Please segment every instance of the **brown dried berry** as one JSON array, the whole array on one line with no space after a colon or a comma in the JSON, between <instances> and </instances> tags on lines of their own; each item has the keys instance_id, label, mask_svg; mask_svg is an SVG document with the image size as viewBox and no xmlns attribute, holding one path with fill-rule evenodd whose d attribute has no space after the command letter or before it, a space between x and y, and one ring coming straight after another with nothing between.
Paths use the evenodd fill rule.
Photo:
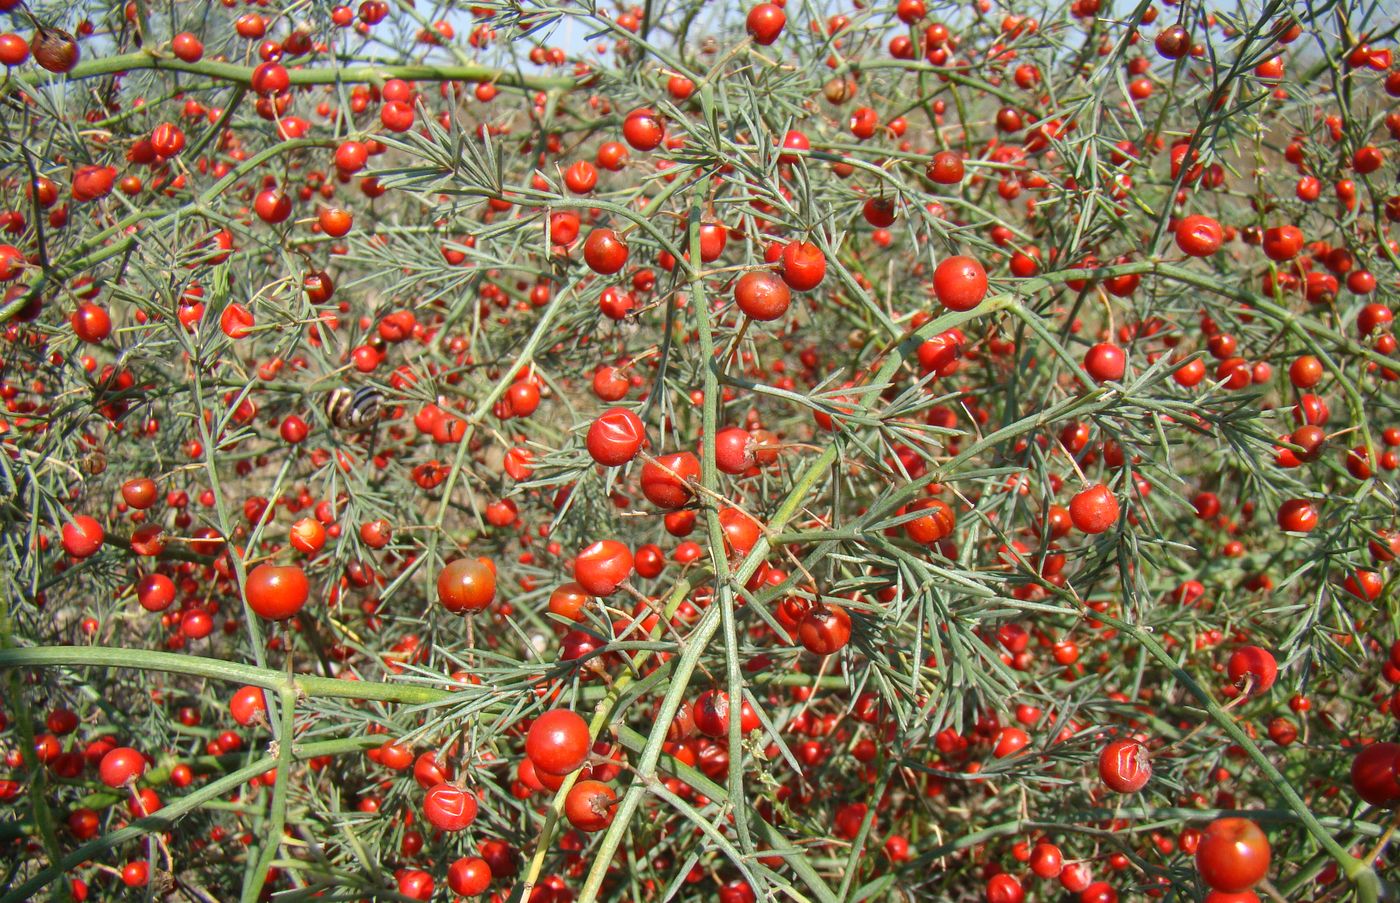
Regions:
<instances>
[{"instance_id":1,"label":"brown dried berry","mask_svg":"<svg viewBox=\"0 0 1400 903\"><path fill-rule=\"evenodd\" d=\"M34 59L43 68L54 73L67 73L79 62L80 52L76 39L66 31L55 28L39 27L31 41L31 51Z\"/></svg>"},{"instance_id":2,"label":"brown dried berry","mask_svg":"<svg viewBox=\"0 0 1400 903\"><path fill-rule=\"evenodd\" d=\"M828 102L838 105L842 104L854 97L858 90L854 80L835 78L826 83L823 89L823 93Z\"/></svg>"}]
</instances>

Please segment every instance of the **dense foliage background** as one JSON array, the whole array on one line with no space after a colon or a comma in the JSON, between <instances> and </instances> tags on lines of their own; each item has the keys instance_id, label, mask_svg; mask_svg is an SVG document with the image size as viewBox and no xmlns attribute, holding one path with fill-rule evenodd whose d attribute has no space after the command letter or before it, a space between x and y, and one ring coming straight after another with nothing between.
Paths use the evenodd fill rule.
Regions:
<instances>
[{"instance_id":1,"label":"dense foliage background","mask_svg":"<svg viewBox=\"0 0 1400 903\"><path fill-rule=\"evenodd\" d=\"M1400 372L1392 314L1400 287L1396 9L1385 0L1194 2L730 4L653 0L638 8L442 0L0 3L0 285L0 680L0 899L256 899L802 900L1370 900L1393 893L1392 807L1400 802L1400 594L1396 590Z\"/></svg>"}]
</instances>

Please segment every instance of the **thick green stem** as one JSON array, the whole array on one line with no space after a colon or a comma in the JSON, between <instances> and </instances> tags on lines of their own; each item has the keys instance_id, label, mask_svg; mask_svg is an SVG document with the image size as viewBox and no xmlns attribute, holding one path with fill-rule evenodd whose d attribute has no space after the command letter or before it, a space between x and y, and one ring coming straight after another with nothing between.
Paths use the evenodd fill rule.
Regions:
<instances>
[{"instance_id":1,"label":"thick green stem","mask_svg":"<svg viewBox=\"0 0 1400 903\"><path fill-rule=\"evenodd\" d=\"M288 783L292 766L296 694L291 688L283 688L280 692L281 723L280 740L276 745L277 770L269 812L261 832L262 844L242 893L240 903L256 903L260 896L271 864L281 847L286 820Z\"/></svg>"},{"instance_id":2,"label":"thick green stem","mask_svg":"<svg viewBox=\"0 0 1400 903\"><path fill-rule=\"evenodd\" d=\"M0 899L0 903L23 903L33 898L36 893L53 881L64 876L71 870L109 849L138 839L148 833L166 830L183 815L240 787L252 779L263 775L277 763L275 758L266 756L246 767L165 805L155 813L135 821L129 825L88 842L41 871Z\"/></svg>"},{"instance_id":3,"label":"thick green stem","mask_svg":"<svg viewBox=\"0 0 1400 903\"><path fill-rule=\"evenodd\" d=\"M484 82L532 90L553 90L570 89L579 84L575 78L564 76L526 76L511 70L475 65L387 64L340 67L292 68L287 71L292 86L379 83L395 78L414 81L449 81ZM251 86L254 68L206 59L191 63L145 51L127 53L82 61L65 75L67 80L73 81L120 73L149 70L192 74ZM17 83L35 85L56 80L46 73L30 72L14 78Z\"/></svg>"},{"instance_id":4,"label":"thick green stem","mask_svg":"<svg viewBox=\"0 0 1400 903\"><path fill-rule=\"evenodd\" d=\"M272 690L290 690L314 697L370 700L413 705L433 704L451 698L453 694L448 690L412 685L359 680L352 681L308 675L291 675L268 668L262 668L203 657L156 651L94 646L54 646L0 650L0 669L34 667L83 667L122 668L178 674L256 686Z\"/></svg>"},{"instance_id":5,"label":"thick green stem","mask_svg":"<svg viewBox=\"0 0 1400 903\"><path fill-rule=\"evenodd\" d=\"M137 210L83 242L28 284L27 290L0 306L0 323L4 323L17 314L52 282L61 282L78 274L89 271L106 261L124 254L137 245L141 232L125 233L138 225L145 229L159 230L181 219L199 215L212 201L245 176L278 156L308 147L328 146L330 142L318 139L296 139L275 144L250 157L213 184L196 198L172 211L152 219L148 210Z\"/></svg>"},{"instance_id":6,"label":"thick green stem","mask_svg":"<svg viewBox=\"0 0 1400 903\"><path fill-rule=\"evenodd\" d=\"M686 639L686 648L677 661L671 684L657 714L636 768L636 776L619 804L612 823L600 842L579 898L584 903L595 901L610 864L629 822L647 789L647 780L654 774L668 730L683 699L700 656L719 628L721 620L719 606L712 603ZM770 521L770 529L780 530L796 513L839 456L833 444L810 462ZM769 553L769 540L761 536L754 548L735 570L732 580L745 582Z\"/></svg>"},{"instance_id":7,"label":"thick green stem","mask_svg":"<svg viewBox=\"0 0 1400 903\"><path fill-rule=\"evenodd\" d=\"M788 840L778 828L763 819L757 812L753 810L751 822L762 836L771 853L782 857L822 903L834 903L838 898L810 863L806 854ZM675 776L712 800L728 804L733 808L752 808L746 801L730 801L724 787L708 778L705 774L670 755L662 757L662 770ZM625 747L638 754L645 749L647 738L631 728L622 725L619 729L619 739Z\"/></svg>"},{"instance_id":8,"label":"thick green stem","mask_svg":"<svg viewBox=\"0 0 1400 903\"><path fill-rule=\"evenodd\" d=\"M730 758L727 786L729 800L744 799L744 756L740 712L743 700L743 682L736 624L734 590L730 582L728 553L724 530L714 501L720 490L715 441L722 395L719 384L720 362L716 359L710 305L702 273L698 266L692 268L689 285L699 341L703 392L701 436L701 483L706 492L704 510L711 565L715 572L717 602L723 615L721 623L726 667L726 690L729 708L728 743ZM701 231L703 206L709 195L711 180L708 176L701 180L693 195L688 224L690 261L701 261ZM749 857L755 852L744 808L732 808L740 849ZM766 883L759 879L754 891L761 896L767 896ZM703 103L708 104L711 86L705 85Z\"/></svg>"},{"instance_id":9,"label":"thick green stem","mask_svg":"<svg viewBox=\"0 0 1400 903\"><path fill-rule=\"evenodd\" d=\"M557 791L546 813L522 887L521 899L527 901L542 870L545 859L552 845L553 835L563 811L567 796L577 779L578 771L569 775ZM642 650L632 657L629 669L615 680L595 709L589 724L590 737L596 741L612 721L624 693L634 682L634 677L652 656L650 651ZM692 588L690 581L682 579L673 587L657 623L652 628L649 635L653 637L660 635L663 623L671 619Z\"/></svg>"}]
</instances>

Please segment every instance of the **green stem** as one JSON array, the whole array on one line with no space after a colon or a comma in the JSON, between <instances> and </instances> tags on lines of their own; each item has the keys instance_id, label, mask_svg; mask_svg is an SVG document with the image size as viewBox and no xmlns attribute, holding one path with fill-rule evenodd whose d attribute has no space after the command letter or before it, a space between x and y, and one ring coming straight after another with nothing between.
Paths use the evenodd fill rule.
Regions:
<instances>
[{"instance_id":1,"label":"green stem","mask_svg":"<svg viewBox=\"0 0 1400 903\"><path fill-rule=\"evenodd\" d=\"M1128 634L1192 693L1212 717L1257 765L1287 806L1317 843L1331 855L1349 879L1359 886L1365 883L1367 875L1374 881L1375 875L1369 864L1350 855L1325 828L1294 788L1226 709L1215 700L1171 655L1149 632L1134 624L1103 613L1094 612L1095 618Z\"/></svg>"},{"instance_id":2,"label":"green stem","mask_svg":"<svg viewBox=\"0 0 1400 903\"><path fill-rule=\"evenodd\" d=\"M306 147L328 146L331 142L319 139L297 139L276 144L250 157L213 184L195 199L161 216L151 219L149 211L139 209L76 247L61 261L42 271L37 279L29 284L28 290L0 307L0 323L6 322L26 306L51 280L60 281L92 269L104 262L125 253L137 244L141 233L125 234L128 229L140 225L143 229L158 230L171 223L199 214L202 209L246 175L276 156Z\"/></svg>"},{"instance_id":3,"label":"green stem","mask_svg":"<svg viewBox=\"0 0 1400 903\"><path fill-rule=\"evenodd\" d=\"M707 491L704 508L710 559L715 575L717 603L720 607L726 668L727 695L729 703L728 745L730 760L727 782L727 793L730 800L744 800L744 752L740 713L743 700L743 682L736 624L734 592L729 577L729 564L724 531L714 500L720 489L715 440L722 397L718 375L720 364L716 359L709 301L700 267L694 266L690 274L691 308L694 312L699 340L703 390L701 441L701 484ZM701 261L702 206L709 195L711 178L706 175L693 192L688 224L690 261ZM740 848L747 857L755 853L745 809L731 806ZM766 883L759 878L754 889L759 896L768 896ZM706 84L702 104L709 105L712 88Z\"/></svg>"},{"instance_id":4,"label":"green stem","mask_svg":"<svg viewBox=\"0 0 1400 903\"><path fill-rule=\"evenodd\" d=\"M700 656L721 625L720 606L711 604L686 639L686 648L678 658L671 684L663 700L636 767L636 776L619 804L612 823L600 842L579 897L581 903L592 903L596 900L604 878L630 821L647 789L647 781L655 772L669 728L678 710ZM838 458L837 447L830 445L811 461L770 520L770 529L779 532L801 507L803 502ZM769 553L769 539L761 536L753 549L737 567L731 579L739 583L745 583Z\"/></svg>"},{"instance_id":5,"label":"green stem","mask_svg":"<svg viewBox=\"0 0 1400 903\"><path fill-rule=\"evenodd\" d=\"M268 875L269 869L281 846L287 811L287 790L293 756L293 742L296 695L291 688L283 688L280 693L282 727L276 752L277 770L270 807L270 823L264 823L262 847L252 866L253 871L245 884L240 903L257 903Z\"/></svg>"},{"instance_id":6,"label":"green stem","mask_svg":"<svg viewBox=\"0 0 1400 903\"><path fill-rule=\"evenodd\" d=\"M576 772L569 775L556 792L546 813L522 887L520 899L528 900L543 867L544 861L551 847L553 835L563 811L567 796L577 779ZM652 655L650 650L641 650L632 658L631 665L609 688L604 698L599 702L589 723L590 738L596 740L612 720L624 692L635 680L634 676ZM658 622L651 628L650 636L655 637L661 633L663 623L671 619L692 588L690 581L682 579L673 588Z\"/></svg>"},{"instance_id":7,"label":"green stem","mask_svg":"<svg viewBox=\"0 0 1400 903\"><path fill-rule=\"evenodd\" d=\"M766 821L754 810L752 821L773 854L783 856L796 875L805 882L821 903L835 903L838 898L813 867L804 853L789 841L778 828ZM668 754L663 757L662 770L675 776L713 801L729 803L730 807L748 807L747 802L730 802L724 787L708 778L704 773ZM622 725L619 729L619 740L629 750L639 753L645 749L647 738L635 730Z\"/></svg>"},{"instance_id":8,"label":"green stem","mask_svg":"<svg viewBox=\"0 0 1400 903\"><path fill-rule=\"evenodd\" d=\"M0 650L0 669L34 667L88 666L173 673L256 686L277 691L290 690L314 697L381 701L412 705L422 705L440 702L452 697L452 691L430 687L360 680L345 680L308 675L291 675L275 670L203 657L156 651L94 646L53 646Z\"/></svg>"},{"instance_id":9,"label":"green stem","mask_svg":"<svg viewBox=\"0 0 1400 903\"><path fill-rule=\"evenodd\" d=\"M0 899L0 903L23 903L33 898L36 893L50 883L109 849L140 838L148 833L167 830L180 817L205 803L219 798L267 772L277 762L272 756L265 756L252 764L166 805L155 813L137 820L127 826L90 841L41 871Z\"/></svg>"},{"instance_id":10,"label":"green stem","mask_svg":"<svg viewBox=\"0 0 1400 903\"><path fill-rule=\"evenodd\" d=\"M577 86L577 80L567 76L525 76L509 70L477 65L402 64L398 65L366 65L338 68L292 68L287 71L292 86L315 85L379 83L396 78L412 81L447 81L486 82L530 90L567 90ZM143 70L167 71L198 75L251 86L254 68L210 60L189 63L145 50L83 61L66 74L66 80L75 81L106 75ZM53 80L47 73L29 72L13 78L16 83L31 85Z\"/></svg>"},{"instance_id":11,"label":"green stem","mask_svg":"<svg viewBox=\"0 0 1400 903\"><path fill-rule=\"evenodd\" d=\"M43 844L44 849L52 870L60 860L60 848L55 820L48 803L48 770L37 758L31 709L25 702L21 672L15 671L8 676L8 696L14 703L10 708L15 717L21 756L32 781L28 791L31 814ZM0 657L15 651L13 646L12 623L7 598L0 598ZM54 899L65 902L71 899L70 887L67 882L61 882Z\"/></svg>"}]
</instances>

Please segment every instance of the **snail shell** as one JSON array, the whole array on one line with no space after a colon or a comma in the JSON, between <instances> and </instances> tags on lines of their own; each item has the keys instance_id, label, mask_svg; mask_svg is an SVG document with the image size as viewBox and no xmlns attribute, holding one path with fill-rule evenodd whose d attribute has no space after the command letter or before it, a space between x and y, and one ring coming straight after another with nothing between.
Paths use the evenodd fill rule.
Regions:
<instances>
[{"instance_id":1,"label":"snail shell","mask_svg":"<svg viewBox=\"0 0 1400 903\"><path fill-rule=\"evenodd\" d=\"M368 428L378 421L380 415L382 395L378 388L366 386L354 390L342 387L333 390L327 395L324 406L327 417L331 424L340 429L359 431Z\"/></svg>"}]
</instances>

